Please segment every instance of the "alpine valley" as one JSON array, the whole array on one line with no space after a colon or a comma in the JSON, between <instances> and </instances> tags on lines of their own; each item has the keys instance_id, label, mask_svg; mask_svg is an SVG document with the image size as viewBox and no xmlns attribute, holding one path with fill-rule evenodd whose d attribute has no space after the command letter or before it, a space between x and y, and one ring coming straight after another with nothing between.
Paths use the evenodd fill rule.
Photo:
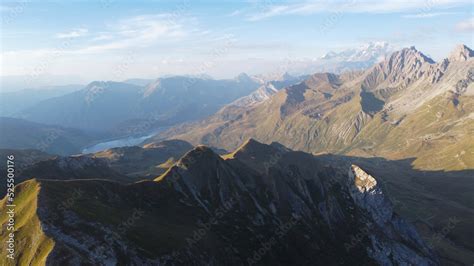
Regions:
<instances>
[{"instance_id":1,"label":"alpine valley","mask_svg":"<svg viewBox=\"0 0 474 266\"><path fill-rule=\"evenodd\" d=\"M444 59L438 62L412 47L393 52L385 42L363 48L327 54L320 60L332 61L324 69L334 72L264 75L241 74L232 79L215 79L205 76L169 76L156 79L133 79L122 81L95 81L83 87L72 86L47 96L37 97L0 118L2 135L0 154L15 162L15 192L4 187L0 192L0 242L7 243L14 238L15 260L8 259L9 249L0 249L0 265L471 265L474 261L474 94L474 52L465 45L459 45ZM1 165L2 174L10 171L8 166ZM2 175L1 181L7 184L9 176ZM14 231L8 228L14 218Z\"/></svg>"}]
</instances>

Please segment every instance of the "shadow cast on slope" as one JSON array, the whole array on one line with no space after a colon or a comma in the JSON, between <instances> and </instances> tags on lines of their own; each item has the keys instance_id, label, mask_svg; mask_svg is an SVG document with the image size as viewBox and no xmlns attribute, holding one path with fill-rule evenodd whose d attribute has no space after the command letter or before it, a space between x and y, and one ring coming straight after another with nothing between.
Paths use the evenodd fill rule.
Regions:
<instances>
[{"instance_id":1,"label":"shadow cast on slope","mask_svg":"<svg viewBox=\"0 0 474 266\"><path fill-rule=\"evenodd\" d=\"M397 212L415 224L422 235L440 254L446 263L462 264L474 262L474 231L472 227L474 221L474 170L450 171L428 171L413 169L413 161L417 158L411 158L400 160L389 160L378 157L367 158L329 154L315 156L326 164L348 170L351 164L356 164L372 175L381 183L384 190L394 205Z\"/></svg>"}]
</instances>

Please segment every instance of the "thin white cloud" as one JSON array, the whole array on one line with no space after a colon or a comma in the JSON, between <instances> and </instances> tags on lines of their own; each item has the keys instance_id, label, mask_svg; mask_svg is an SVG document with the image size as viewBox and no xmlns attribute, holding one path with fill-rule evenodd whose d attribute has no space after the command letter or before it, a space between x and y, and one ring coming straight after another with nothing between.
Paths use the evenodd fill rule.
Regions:
<instances>
[{"instance_id":1,"label":"thin white cloud","mask_svg":"<svg viewBox=\"0 0 474 266\"><path fill-rule=\"evenodd\" d=\"M100 33L102 34L99 34L95 37L91 39L94 41L101 41L113 39L113 36L110 34L104 33Z\"/></svg>"},{"instance_id":2,"label":"thin white cloud","mask_svg":"<svg viewBox=\"0 0 474 266\"><path fill-rule=\"evenodd\" d=\"M95 41L108 41L101 43L88 46L79 50L80 53L101 52L109 50L133 48L142 47L146 47L158 42L162 42L172 40L176 40L188 36L191 30L184 27L184 19L174 16L166 14L157 14L153 15L142 15L133 17L118 21L115 25L109 25L110 31L101 34L93 39Z\"/></svg>"},{"instance_id":3,"label":"thin white cloud","mask_svg":"<svg viewBox=\"0 0 474 266\"><path fill-rule=\"evenodd\" d=\"M247 20L255 21L277 16L286 15L306 15L323 12L335 12L358 13L385 13L408 12L415 12L421 14L433 13L438 8L449 8L472 4L471 0L411 0L413 1L405 0L380 1L374 0L356 0L326 1L318 0L316 1L309 1L304 3L292 4L277 4L257 5L257 10L250 14L247 14Z\"/></svg>"},{"instance_id":4,"label":"thin white cloud","mask_svg":"<svg viewBox=\"0 0 474 266\"><path fill-rule=\"evenodd\" d=\"M463 21L462 21L457 24L456 23L455 29L456 31L461 32L474 32L474 17L471 18Z\"/></svg>"},{"instance_id":5,"label":"thin white cloud","mask_svg":"<svg viewBox=\"0 0 474 266\"><path fill-rule=\"evenodd\" d=\"M80 29L75 29L71 31L63 33L60 33L56 34L56 38L64 39L67 38L76 38L81 37L87 35L88 31L88 29L84 28L78 28Z\"/></svg>"},{"instance_id":6,"label":"thin white cloud","mask_svg":"<svg viewBox=\"0 0 474 266\"><path fill-rule=\"evenodd\" d=\"M452 15L459 14L458 12L436 12L426 13L420 12L422 13L410 14L404 15L401 17L408 18L412 18L419 19L436 17L448 15Z\"/></svg>"},{"instance_id":7,"label":"thin white cloud","mask_svg":"<svg viewBox=\"0 0 474 266\"><path fill-rule=\"evenodd\" d=\"M241 9L237 9L239 10L236 10L228 14L227 16L232 17L237 16L243 14L244 11Z\"/></svg>"}]
</instances>

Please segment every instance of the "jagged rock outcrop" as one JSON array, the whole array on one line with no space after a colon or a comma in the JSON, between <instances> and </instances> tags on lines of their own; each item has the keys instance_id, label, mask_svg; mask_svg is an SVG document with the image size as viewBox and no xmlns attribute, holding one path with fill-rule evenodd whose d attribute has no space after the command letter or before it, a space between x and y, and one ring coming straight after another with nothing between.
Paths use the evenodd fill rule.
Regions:
<instances>
[{"instance_id":1,"label":"jagged rock outcrop","mask_svg":"<svg viewBox=\"0 0 474 266\"><path fill-rule=\"evenodd\" d=\"M459 44L451 53L448 59L452 62L461 61L466 61L472 57L474 57L474 51L465 45L461 44Z\"/></svg>"},{"instance_id":2,"label":"jagged rock outcrop","mask_svg":"<svg viewBox=\"0 0 474 266\"><path fill-rule=\"evenodd\" d=\"M257 90L248 95L238 99L233 102L229 104L229 106L242 107L250 107L260 103L268 99L279 90L271 83L267 83L258 88Z\"/></svg>"},{"instance_id":3,"label":"jagged rock outcrop","mask_svg":"<svg viewBox=\"0 0 474 266\"><path fill-rule=\"evenodd\" d=\"M382 225L390 219L393 213L393 209L390 202L384 195L380 186L377 185L377 181L371 176L355 165L352 165L348 174L349 178L349 188L351 196L356 204L358 206L368 211L377 224Z\"/></svg>"},{"instance_id":4,"label":"jagged rock outcrop","mask_svg":"<svg viewBox=\"0 0 474 266\"><path fill-rule=\"evenodd\" d=\"M369 235L372 246L368 248L368 254L381 265L433 265L437 263L435 255L424 242L420 235L416 231L413 225L408 223L394 213L393 207L390 201L384 194L381 187L377 184L377 180L356 165L352 165L348 175L348 185L351 196L358 207L366 211L375 223L367 222L371 229ZM379 234L373 233L375 227L385 234ZM394 242L400 238L407 242L403 244ZM416 247L416 250L411 250L407 247Z\"/></svg>"}]
</instances>

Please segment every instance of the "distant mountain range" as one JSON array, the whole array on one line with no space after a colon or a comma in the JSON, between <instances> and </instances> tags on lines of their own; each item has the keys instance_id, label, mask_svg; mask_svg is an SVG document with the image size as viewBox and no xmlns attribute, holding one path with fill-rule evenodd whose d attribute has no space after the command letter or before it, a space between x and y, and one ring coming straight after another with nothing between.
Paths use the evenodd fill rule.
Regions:
<instances>
[{"instance_id":1,"label":"distant mountain range","mask_svg":"<svg viewBox=\"0 0 474 266\"><path fill-rule=\"evenodd\" d=\"M322 56L321 59L326 60L331 60L343 62L357 62L372 63L372 65L385 59L386 56L394 52L394 48L386 42L371 42L356 48L349 49L338 52L331 51Z\"/></svg>"},{"instance_id":2,"label":"distant mountain range","mask_svg":"<svg viewBox=\"0 0 474 266\"><path fill-rule=\"evenodd\" d=\"M345 72L357 71L364 70L383 60L397 49L393 46L386 42L369 42L358 47L335 51L330 51L318 58L291 61L291 63L287 66L281 66L293 75L303 75L326 72L338 74Z\"/></svg>"},{"instance_id":3,"label":"distant mountain range","mask_svg":"<svg viewBox=\"0 0 474 266\"><path fill-rule=\"evenodd\" d=\"M421 169L443 169L457 170L474 168L474 120L472 116L474 112L474 62L472 49L460 44L449 57L437 63L413 47L403 49L394 53L383 61L364 71L358 72L346 72L342 74L319 73L311 76L301 83L289 86L275 93L258 104L236 109L228 105L214 115L202 121L178 126L158 135L148 142L170 137L183 139L196 144L202 143L230 150L236 148L244 140L251 137L267 143L278 141L291 148L314 153L329 152L368 156L382 156L393 159L416 157L414 164Z\"/></svg>"},{"instance_id":4,"label":"distant mountain range","mask_svg":"<svg viewBox=\"0 0 474 266\"><path fill-rule=\"evenodd\" d=\"M0 149L33 149L52 154L67 155L81 152L83 148L95 139L99 138L99 136L84 133L83 131L76 129L37 123L21 119L2 117L0 117Z\"/></svg>"},{"instance_id":5,"label":"distant mountain range","mask_svg":"<svg viewBox=\"0 0 474 266\"><path fill-rule=\"evenodd\" d=\"M260 84L245 75L231 80L218 80L187 77L178 77L160 78L144 87L135 85L131 81L126 82L92 82L82 90L58 97L45 100L23 111L20 117L36 122L76 128L88 131L110 131L118 135L129 135L135 133L148 133L157 127L172 125L178 123L203 118L212 114L224 105L255 90Z\"/></svg>"},{"instance_id":6,"label":"distant mountain range","mask_svg":"<svg viewBox=\"0 0 474 266\"><path fill-rule=\"evenodd\" d=\"M42 87L34 89L25 89L17 91L5 92L1 92L0 95L1 106L0 109L0 116L14 116L23 110L34 106L40 102L47 99L61 96L79 90L85 86L73 84L71 85Z\"/></svg>"}]
</instances>

